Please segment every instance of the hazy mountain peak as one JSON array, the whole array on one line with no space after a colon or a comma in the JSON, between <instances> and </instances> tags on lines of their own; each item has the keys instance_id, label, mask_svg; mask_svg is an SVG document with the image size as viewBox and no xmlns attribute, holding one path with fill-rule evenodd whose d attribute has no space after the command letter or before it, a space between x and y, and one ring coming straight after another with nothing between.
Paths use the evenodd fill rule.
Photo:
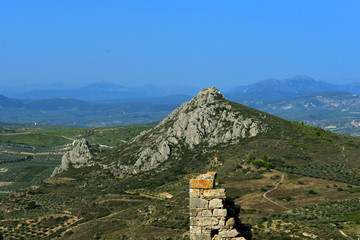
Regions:
<instances>
[{"instance_id":1,"label":"hazy mountain peak","mask_svg":"<svg viewBox=\"0 0 360 240\"><path fill-rule=\"evenodd\" d=\"M314 79L306 75L301 74L297 74L299 75L296 75L289 79L290 80L312 80L316 81Z\"/></svg>"}]
</instances>

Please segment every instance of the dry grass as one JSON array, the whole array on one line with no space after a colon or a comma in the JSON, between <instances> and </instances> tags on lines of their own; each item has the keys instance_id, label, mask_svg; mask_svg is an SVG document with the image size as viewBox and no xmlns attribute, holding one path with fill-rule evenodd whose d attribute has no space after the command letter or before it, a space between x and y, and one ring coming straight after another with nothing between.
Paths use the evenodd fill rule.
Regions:
<instances>
[{"instance_id":1,"label":"dry grass","mask_svg":"<svg viewBox=\"0 0 360 240\"><path fill-rule=\"evenodd\" d=\"M294 177L294 175L285 174L285 177L283 181L277 189L267 194L267 197L287 208L291 208L298 207L309 204L315 204L328 201L347 199L356 197L360 197L360 193L350 193L347 191L338 191L338 186L345 190L347 189L348 184L338 182L306 177ZM241 205L243 209L255 209L267 212L284 212L286 210L270 202L263 197L264 191L260 191L263 188L271 189L273 187L268 187L269 185L273 186L280 181L280 178L274 179L276 175L281 176L282 172L277 171L265 172L263 179L228 183L225 187L229 187L237 189L246 188L253 189L254 192L247 194L236 200L236 203ZM288 201L277 200L278 197L284 197L286 196L290 196L292 200ZM313 190L318 194L309 194L309 190Z\"/></svg>"},{"instance_id":2,"label":"dry grass","mask_svg":"<svg viewBox=\"0 0 360 240\"><path fill-rule=\"evenodd\" d=\"M45 182L49 184L58 184L70 182L76 180L75 178L63 177L60 177L56 178L51 178L44 181Z\"/></svg>"}]
</instances>

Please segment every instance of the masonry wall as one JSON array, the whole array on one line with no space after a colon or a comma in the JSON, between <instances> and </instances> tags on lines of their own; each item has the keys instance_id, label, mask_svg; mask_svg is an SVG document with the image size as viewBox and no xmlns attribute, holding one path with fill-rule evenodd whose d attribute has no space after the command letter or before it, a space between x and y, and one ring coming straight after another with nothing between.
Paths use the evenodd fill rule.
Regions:
<instances>
[{"instance_id":1,"label":"masonry wall","mask_svg":"<svg viewBox=\"0 0 360 240\"><path fill-rule=\"evenodd\" d=\"M237 216L240 210L239 206L234 205L233 201L226 198L226 193L224 188L215 189L215 184L216 172L209 172L206 174L202 174L194 179L190 179L190 188L189 192L190 196L190 240L251 240L251 226L247 225L246 239L240 228L245 226L241 223Z\"/></svg>"}]
</instances>

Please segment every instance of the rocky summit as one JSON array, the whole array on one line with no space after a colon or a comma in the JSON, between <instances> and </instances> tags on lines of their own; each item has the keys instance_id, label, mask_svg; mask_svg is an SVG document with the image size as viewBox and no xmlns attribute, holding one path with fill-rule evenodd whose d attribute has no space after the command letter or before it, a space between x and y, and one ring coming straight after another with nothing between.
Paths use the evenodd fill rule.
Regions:
<instances>
[{"instance_id":1,"label":"rocky summit","mask_svg":"<svg viewBox=\"0 0 360 240\"><path fill-rule=\"evenodd\" d=\"M184 149L193 150L197 148L210 148L219 145L229 145L238 143L244 139L251 138L267 131L269 127L265 120L269 116L264 113L227 100L223 96L214 86L200 91L197 96L185 103L175 110L166 118L159 123L156 127L141 134L135 138L123 148L119 152L119 161L112 164L111 168L115 174L134 173L154 169L164 162L171 158L179 160Z\"/></svg>"}]
</instances>

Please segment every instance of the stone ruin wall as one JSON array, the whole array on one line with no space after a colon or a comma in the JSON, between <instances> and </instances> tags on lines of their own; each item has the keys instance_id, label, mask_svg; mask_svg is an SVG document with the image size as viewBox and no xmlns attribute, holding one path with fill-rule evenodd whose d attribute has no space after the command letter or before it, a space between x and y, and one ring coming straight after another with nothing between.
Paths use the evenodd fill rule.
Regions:
<instances>
[{"instance_id":1,"label":"stone ruin wall","mask_svg":"<svg viewBox=\"0 0 360 240\"><path fill-rule=\"evenodd\" d=\"M226 197L225 189L221 188L215 190L215 184L216 172L209 172L206 174L202 174L194 179L190 179L190 188L189 192L190 198L190 240L251 240L251 225L242 224L238 217L237 217L240 211L240 206L234 205L233 201Z\"/></svg>"}]
</instances>

